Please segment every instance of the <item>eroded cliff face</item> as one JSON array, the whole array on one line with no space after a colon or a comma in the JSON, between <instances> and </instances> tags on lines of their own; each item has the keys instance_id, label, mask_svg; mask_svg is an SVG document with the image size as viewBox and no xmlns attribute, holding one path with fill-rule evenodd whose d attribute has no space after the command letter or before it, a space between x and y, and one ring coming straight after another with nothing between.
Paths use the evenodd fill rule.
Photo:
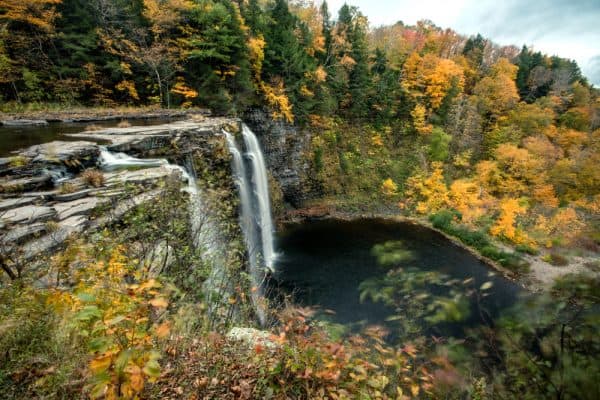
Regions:
<instances>
[{"instance_id":1,"label":"eroded cliff face","mask_svg":"<svg viewBox=\"0 0 600 400\"><path fill-rule=\"evenodd\" d=\"M288 206L299 208L308 200L319 196L318 189L310 177L310 160L308 153L310 148L311 134L306 130L280 120L272 120L269 113L260 109L254 109L244 115L244 122L250 127L260 140L269 170L281 189L283 200Z\"/></svg>"}]
</instances>

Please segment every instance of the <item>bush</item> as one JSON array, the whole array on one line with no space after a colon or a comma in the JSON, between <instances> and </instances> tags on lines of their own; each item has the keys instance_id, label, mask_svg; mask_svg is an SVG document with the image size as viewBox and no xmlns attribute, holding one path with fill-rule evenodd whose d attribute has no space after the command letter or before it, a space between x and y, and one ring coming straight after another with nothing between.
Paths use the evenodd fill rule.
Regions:
<instances>
[{"instance_id":1,"label":"bush","mask_svg":"<svg viewBox=\"0 0 600 400\"><path fill-rule=\"evenodd\" d=\"M94 169L88 169L83 172L81 176L85 183L90 186L95 187L99 187L103 186L105 181L103 173L101 171Z\"/></svg>"},{"instance_id":2,"label":"bush","mask_svg":"<svg viewBox=\"0 0 600 400\"><path fill-rule=\"evenodd\" d=\"M451 226L452 222L456 216L456 213L450 210L443 210L435 214L430 215L429 219L432 224L435 228L440 230L447 231Z\"/></svg>"},{"instance_id":3,"label":"bush","mask_svg":"<svg viewBox=\"0 0 600 400\"><path fill-rule=\"evenodd\" d=\"M66 182L68 183L63 183L59 188L59 190L58 190L60 194L68 194L73 193L77 191L77 186L72 183Z\"/></svg>"}]
</instances>

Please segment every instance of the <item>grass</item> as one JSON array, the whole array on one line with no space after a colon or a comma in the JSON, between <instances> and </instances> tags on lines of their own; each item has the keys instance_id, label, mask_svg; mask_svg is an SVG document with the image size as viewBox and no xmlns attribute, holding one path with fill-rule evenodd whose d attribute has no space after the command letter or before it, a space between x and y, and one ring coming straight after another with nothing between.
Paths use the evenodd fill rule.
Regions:
<instances>
[{"instance_id":1,"label":"grass","mask_svg":"<svg viewBox=\"0 0 600 400\"><path fill-rule=\"evenodd\" d=\"M78 366L84 362L84 354L80 344L73 340L68 326L48 303L47 292L13 285L0 289L0 391L3 399L46 398L76 398L81 389L82 376Z\"/></svg>"}]
</instances>

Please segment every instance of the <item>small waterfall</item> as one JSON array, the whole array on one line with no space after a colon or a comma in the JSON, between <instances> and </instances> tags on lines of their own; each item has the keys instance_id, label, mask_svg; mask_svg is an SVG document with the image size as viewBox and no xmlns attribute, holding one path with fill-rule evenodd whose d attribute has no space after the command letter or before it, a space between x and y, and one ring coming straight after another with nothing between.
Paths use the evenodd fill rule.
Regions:
<instances>
[{"instance_id":1,"label":"small waterfall","mask_svg":"<svg viewBox=\"0 0 600 400\"><path fill-rule=\"evenodd\" d=\"M273 227L267 172L262 151L257 138L253 132L244 124L242 132L247 151L248 156L252 164L252 179L254 186L254 193L257 199L258 213L258 221L261 235L262 245L262 253L265 265L271 272L275 271L273 266L276 256L274 251L273 238Z\"/></svg>"},{"instance_id":2,"label":"small waterfall","mask_svg":"<svg viewBox=\"0 0 600 400\"><path fill-rule=\"evenodd\" d=\"M100 166L104 171L111 172L119 169L135 167L148 168L157 167L165 165L169 165L168 161L164 159L141 159L130 156L124 153L115 153L108 151L105 146L100 146Z\"/></svg>"}]
</instances>

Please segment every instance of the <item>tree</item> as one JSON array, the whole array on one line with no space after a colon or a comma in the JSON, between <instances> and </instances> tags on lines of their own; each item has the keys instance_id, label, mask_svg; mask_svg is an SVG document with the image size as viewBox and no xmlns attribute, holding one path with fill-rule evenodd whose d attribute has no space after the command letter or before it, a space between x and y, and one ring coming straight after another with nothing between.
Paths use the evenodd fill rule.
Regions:
<instances>
[{"instance_id":1,"label":"tree","mask_svg":"<svg viewBox=\"0 0 600 400\"><path fill-rule=\"evenodd\" d=\"M196 101L219 112L225 112L237 107L243 108L250 101L252 92L251 71L247 42L242 19L238 9L230 0L199 0L190 11L189 23L191 31L190 36L184 40L185 51L185 74L186 80L198 94Z\"/></svg>"},{"instance_id":2,"label":"tree","mask_svg":"<svg viewBox=\"0 0 600 400\"><path fill-rule=\"evenodd\" d=\"M492 68L489 75L480 80L475 87L474 90L480 112L492 121L496 121L500 117L504 115L516 105L519 99L516 85L514 80L517 72L517 67L512 64L506 59L500 59Z\"/></svg>"}]
</instances>

